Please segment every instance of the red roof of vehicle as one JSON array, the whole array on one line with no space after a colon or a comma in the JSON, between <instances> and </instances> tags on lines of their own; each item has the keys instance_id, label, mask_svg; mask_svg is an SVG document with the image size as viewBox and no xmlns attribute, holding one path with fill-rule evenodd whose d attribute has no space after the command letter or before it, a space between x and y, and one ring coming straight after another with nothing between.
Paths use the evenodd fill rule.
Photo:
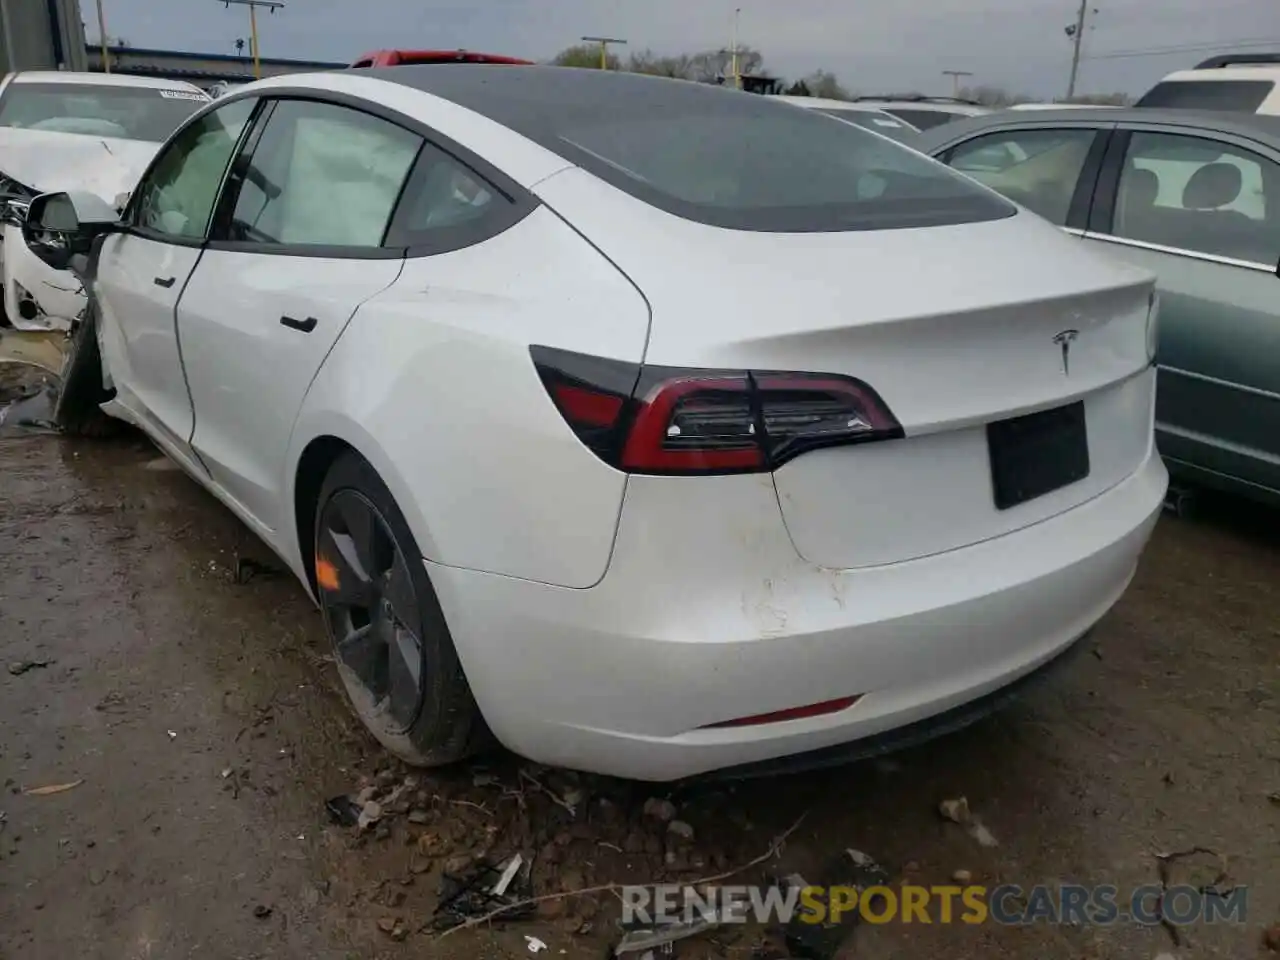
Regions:
<instances>
[{"instance_id":1,"label":"red roof of vehicle","mask_svg":"<svg viewBox=\"0 0 1280 960\"><path fill-rule=\"evenodd\" d=\"M515 65L531 65L534 61L500 55L464 50L381 50L366 54L353 63L351 67L392 66L397 65L453 62L502 64Z\"/></svg>"}]
</instances>

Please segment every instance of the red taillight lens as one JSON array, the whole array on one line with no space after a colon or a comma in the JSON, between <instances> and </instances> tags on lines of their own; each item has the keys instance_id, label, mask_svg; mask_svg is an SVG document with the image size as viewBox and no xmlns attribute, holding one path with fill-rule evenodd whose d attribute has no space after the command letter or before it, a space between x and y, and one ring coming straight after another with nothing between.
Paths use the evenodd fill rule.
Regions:
<instances>
[{"instance_id":1,"label":"red taillight lens","mask_svg":"<svg viewBox=\"0 0 1280 960\"><path fill-rule=\"evenodd\" d=\"M764 453L756 435L756 422L749 379L744 376L701 376L656 382L638 403L621 455L621 467L630 472L668 472L747 471L760 469L764 464Z\"/></svg>"},{"instance_id":2,"label":"red taillight lens","mask_svg":"<svg viewBox=\"0 0 1280 960\"><path fill-rule=\"evenodd\" d=\"M611 465L635 474L714 474L768 471L807 451L826 447L902 437L902 428L872 387L854 378L828 374L691 370L634 365L535 346L531 351L537 370L560 412L584 443Z\"/></svg>"}]
</instances>

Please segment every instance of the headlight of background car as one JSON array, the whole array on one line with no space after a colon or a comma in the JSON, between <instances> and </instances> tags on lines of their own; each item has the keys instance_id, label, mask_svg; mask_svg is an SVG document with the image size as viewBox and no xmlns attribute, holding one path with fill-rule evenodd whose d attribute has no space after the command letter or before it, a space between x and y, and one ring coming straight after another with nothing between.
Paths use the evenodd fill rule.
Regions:
<instances>
[{"instance_id":1,"label":"headlight of background car","mask_svg":"<svg viewBox=\"0 0 1280 960\"><path fill-rule=\"evenodd\" d=\"M31 201L38 195L36 191L3 174L0 174L0 217L18 222L22 222L25 218Z\"/></svg>"},{"instance_id":2,"label":"headlight of background car","mask_svg":"<svg viewBox=\"0 0 1280 960\"><path fill-rule=\"evenodd\" d=\"M1153 291L1149 297L1149 305L1146 326L1146 348L1149 362L1155 364L1158 350L1159 315L1160 304L1157 292Z\"/></svg>"}]
</instances>

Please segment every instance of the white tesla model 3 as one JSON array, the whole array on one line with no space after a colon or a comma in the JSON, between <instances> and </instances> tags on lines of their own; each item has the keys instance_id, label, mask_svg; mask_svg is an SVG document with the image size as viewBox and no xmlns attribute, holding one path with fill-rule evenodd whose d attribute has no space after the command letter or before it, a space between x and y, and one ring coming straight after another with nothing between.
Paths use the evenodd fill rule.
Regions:
<instances>
[{"instance_id":1,"label":"white tesla model 3","mask_svg":"<svg viewBox=\"0 0 1280 960\"><path fill-rule=\"evenodd\" d=\"M48 195L32 204L27 243L54 266L84 254L92 305L76 332L59 419L73 433L102 413L137 425L276 550L316 598L335 643L341 675L362 718L388 748L413 763L455 761L492 734L512 750L545 763L660 781L801 756L818 763L897 731L950 725L1072 649L1126 590L1159 512L1168 481L1153 447L1155 301L1152 278L1095 257L1056 228L941 165L869 132L759 96L679 81L541 66L441 65L275 78L245 87L205 108L171 139L142 178L122 219L88 195Z\"/></svg>"}]
</instances>

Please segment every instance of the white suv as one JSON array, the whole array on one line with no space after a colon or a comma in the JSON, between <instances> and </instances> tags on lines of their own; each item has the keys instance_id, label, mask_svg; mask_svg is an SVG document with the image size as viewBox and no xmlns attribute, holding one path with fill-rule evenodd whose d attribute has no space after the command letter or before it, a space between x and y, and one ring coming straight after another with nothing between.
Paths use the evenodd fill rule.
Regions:
<instances>
[{"instance_id":1,"label":"white suv","mask_svg":"<svg viewBox=\"0 0 1280 960\"><path fill-rule=\"evenodd\" d=\"M1264 114L1280 114L1280 53L1242 53L1217 56L1204 61L1191 70L1178 71L1167 76L1137 101L1136 106L1143 107L1228 111Z\"/></svg>"}]
</instances>

